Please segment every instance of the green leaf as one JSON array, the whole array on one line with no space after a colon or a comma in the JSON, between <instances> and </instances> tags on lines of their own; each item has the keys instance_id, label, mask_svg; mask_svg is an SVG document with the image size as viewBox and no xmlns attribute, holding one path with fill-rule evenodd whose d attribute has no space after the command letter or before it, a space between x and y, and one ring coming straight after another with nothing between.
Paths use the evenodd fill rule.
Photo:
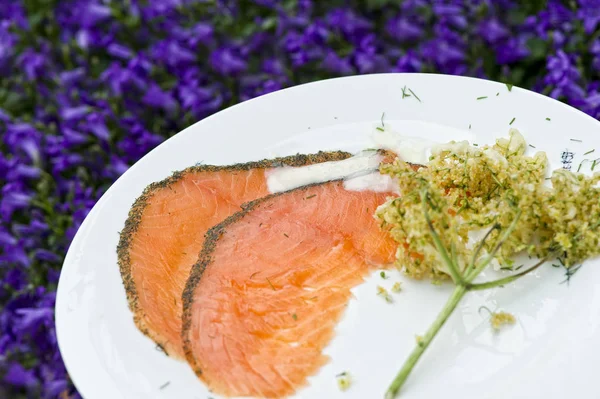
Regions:
<instances>
[{"instance_id":1,"label":"green leaf","mask_svg":"<svg viewBox=\"0 0 600 399\"><path fill-rule=\"evenodd\" d=\"M530 55L530 59L545 59L548 53L549 48L549 44L544 40L535 36L527 41L527 46L531 53Z\"/></svg>"}]
</instances>

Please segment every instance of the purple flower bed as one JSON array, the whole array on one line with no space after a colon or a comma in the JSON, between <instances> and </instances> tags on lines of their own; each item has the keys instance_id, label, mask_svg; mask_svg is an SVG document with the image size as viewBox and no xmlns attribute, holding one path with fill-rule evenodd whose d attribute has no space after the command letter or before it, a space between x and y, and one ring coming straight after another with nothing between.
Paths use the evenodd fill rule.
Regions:
<instances>
[{"instance_id":1,"label":"purple flower bed","mask_svg":"<svg viewBox=\"0 0 600 399\"><path fill-rule=\"evenodd\" d=\"M488 78L535 90L571 104L596 118L600 117L600 0L530 1L526 6L510 0L427 1L423 0L312 1L308 0L203 1L199 0L0 0L0 138L0 397L65 398L78 397L57 348L53 314L55 291L63 257L75 233L96 200L126 169L159 143L196 121L233 104L292 85L336 76L383 72L435 72Z\"/></svg>"}]
</instances>

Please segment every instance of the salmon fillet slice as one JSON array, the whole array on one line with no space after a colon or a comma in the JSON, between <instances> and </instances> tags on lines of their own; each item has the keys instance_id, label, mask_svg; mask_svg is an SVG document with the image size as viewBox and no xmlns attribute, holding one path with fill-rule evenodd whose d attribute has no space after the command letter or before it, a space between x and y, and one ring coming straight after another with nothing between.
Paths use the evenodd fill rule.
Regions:
<instances>
[{"instance_id":1,"label":"salmon fillet slice","mask_svg":"<svg viewBox=\"0 0 600 399\"><path fill-rule=\"evenodd\" d=\"M334 336L334 329L351 297L350 289L361 283L371 270L393 264L397 245L379 226L373 217L374 210L394 193L367 191L347 191L342 180L306 186L253 201L240 211L209 231L198 262L193 268L183 295L183 345L186 357L195 372L215 393L226 396L247 396L273 398L288 396L307 383L307 377L315 374L329 359L321 352Z\"/></svg>"},{"instance_id":2,"label":"salmon fillet slice","mask_svg":"<svg viewBox=\"0 0 600 399\"><path fill-rule=\"evenodd\" d=\"M329 161L346 159L351 155L344 152L320 152L313 155L301 155L228 166L195 166L176 173L164 180L150 185L134 203L121 233L118 248L118 261L128 300L137 327L168 354L177 358L183 358L181 339L181 321L182 307L181 296L192 265L196 262L204 241L204 235L207 230L241 209L240 205L269 194L266 175L275 168L283 166L302 166Z\"/></svg>"}]
</instances>

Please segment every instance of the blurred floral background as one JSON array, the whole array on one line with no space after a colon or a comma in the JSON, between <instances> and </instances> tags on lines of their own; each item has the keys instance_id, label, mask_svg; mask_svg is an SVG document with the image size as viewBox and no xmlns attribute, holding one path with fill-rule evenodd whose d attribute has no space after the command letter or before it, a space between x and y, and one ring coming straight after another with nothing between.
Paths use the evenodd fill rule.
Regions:
<instances>
[{"instance_id":1,"label":"blurred floral background","mask_svg":"<svg viewBox=\"0 0 600 399\"><path fill-rule=\"evenodd\" d=\"M430 72L473 76L501 81L544 93L574 106L596 118L600 117L600 0L532 0L525 2L506 0L397 0L339 1L283 0L0 0L0 381L0 398L73 398L79 396L66 372L57 346L54 325L55 291L64 255L80 224L99 197L123 172L151 149L189 125L228 106L286 87L336 76L384 72Z\"/></svg>"}]
</instances>

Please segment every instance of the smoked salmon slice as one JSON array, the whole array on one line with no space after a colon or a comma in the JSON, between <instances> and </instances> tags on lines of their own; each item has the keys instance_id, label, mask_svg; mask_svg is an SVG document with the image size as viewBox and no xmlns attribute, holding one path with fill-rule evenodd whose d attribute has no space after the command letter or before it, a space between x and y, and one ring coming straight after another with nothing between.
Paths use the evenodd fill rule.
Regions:
<instances>
[{"instance_id":1,"label":"smoked salmon slice","mask_svg":"<svg viewBox=\"0 0 600 399\"><path fill-rule=\"evenodd\" d=\"M270 194L266 176L269 171L282 166L302 166L348 158L350 154L343 152L320 152L313 155L301 155L228 166L195 166L176 173L164 180L150 185L134 203L121 233L118 248L118 261L130 308L134 315L134 320L138 328L157 343L168 355L183 358L181 338L182 293L192 265L196 262L204 241L204 235L207 230L241 209L239 205Z\"/></svg>"},{"instance_id":2,"label":"smoked salmon slice","mask_svg":"<svg viewBox=\"0 0 600 399\"><path fill-rule=\"evenodd\" d=\"M329 359L321 352L334 336L334 329L351 297L350 289L361 283L369 272L393 263L397 244L380 228L373 215L377 207L396 194L391 192L353 191L345 189L343 181L332 181L302 187L256 200L244 205L244 209L208 231L199 260L193 267L183 295L183 345L186 358L198 376L217 394L228 396L245 396L275 398L288 396L307 383L307 378L315 373Z\"/></svg>"}]
</instances>

